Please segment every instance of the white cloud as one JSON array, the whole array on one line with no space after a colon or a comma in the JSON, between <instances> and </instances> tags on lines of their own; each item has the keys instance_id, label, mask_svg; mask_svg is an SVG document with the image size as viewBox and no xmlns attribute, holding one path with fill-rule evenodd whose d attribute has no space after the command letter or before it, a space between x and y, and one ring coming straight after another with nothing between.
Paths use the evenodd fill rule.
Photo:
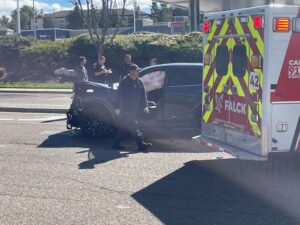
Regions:
<instances>
[{"instance_id":1,"label":"white cloud","mask_svg":"<svg viewBox=\"0 0 300 225\"><path fill-rule=\"evenodd\" d=\"M65 7L58 3L55 3L51 4L47 3L42 0L35 0L35 7L38 12L42 9L44 10L44 13L50 13L55 11L66 10L70 10L74 7L73 6L67 7ZM1 0L0 9L0 16L4 15L9 16L10 16L11 12L17 8L17 0ZM150 7L152 3L152 0L135 0L137 5L141 7L141 9L146 9ZM24 5L27 5L32 6L33 4L33 0L20 0L20 7ZM125 8L132 9L133 7L133 0L126 0L126 3ZM101 4L102 0L94 0L96 7L98 4L101 8ZM117 0L117 3L118 7L122 7L123 1L124 0ZM67 3L67 0L63 0L66 1Z\"/></svg>"},{"instance_id":2,"label":"white cloud","mask_svg":"<svg viewBox=\"0 0 300 225\"><path fill-rule=\"evenodd\" d=\"M45 13L53 12L55 9L55 11L71 9L74 7L65 7L58 3L56 3L50 4L42 1L36 0L35 1L35 7L37 11L41 11L39 10L43 9ZM17 0L1 0L0 11L0 16L4 15L9 16L10 16L11 12L17 8ZM20 7L24 5L34 6L33 5L33 0L20 0Z\"/></svg>"}]
</instances>

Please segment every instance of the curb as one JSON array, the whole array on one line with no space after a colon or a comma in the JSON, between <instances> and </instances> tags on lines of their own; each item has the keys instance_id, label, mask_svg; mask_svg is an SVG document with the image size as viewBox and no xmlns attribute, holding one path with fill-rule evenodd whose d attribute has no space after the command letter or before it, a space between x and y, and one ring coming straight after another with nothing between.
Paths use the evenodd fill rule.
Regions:
<instances>
[{"instance_id":1,"label":"curb","mask_svg":"<svg viewBox=\"0 0 300 225\"><path fill-rule=\"evenodd\" d=\"M62 90L54 90L38 89L37 90L31 89L27 89L29 90L23 89L18 90L16 89L10 89L12 90L6 89L1 89L0 87L0 93L39 93L56 94L71 94L73 93L72 89Z\"/></svg>"},{"instance_id":2,"label":"curb","mask_svg":"<svg viewBox=\"0 0 300 225\"><path fill-rule=\"evenodd\" d=\"M68 109L56 109L38 108L26 108L8 107L0 107L0 112L15 112L32 113L51 113L60 114L64 114L66 113Z\"/></svg>"}]
</instances>

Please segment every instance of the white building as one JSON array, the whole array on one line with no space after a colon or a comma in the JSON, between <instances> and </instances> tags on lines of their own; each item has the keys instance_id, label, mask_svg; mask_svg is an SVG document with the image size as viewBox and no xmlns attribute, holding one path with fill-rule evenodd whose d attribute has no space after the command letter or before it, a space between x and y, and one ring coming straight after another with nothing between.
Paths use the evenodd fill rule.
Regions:
<instances>
[{"instance_id":1,"label":"white building","mask_svg":"<svg viewBox=\"0 0 300 225\"><path fill-rule=\"evenodd\" d=\"M31 19L31 28L33 31L33 27L36 31L36 29L43 29L44 27L44 21L42 17L37 18L35 19L35 23L33 23L33 19Z\"/></svg>"},{"instance_id":2,"label":"white building","mask_svg":"<svg viewBox=\"0 0 300 225\"><path fill-rule=\"evenodd\" d=\"M10 29L4 27L0 27L0 36L13 35L14 33L14 31Z\"/></svg>"}]
</instances>

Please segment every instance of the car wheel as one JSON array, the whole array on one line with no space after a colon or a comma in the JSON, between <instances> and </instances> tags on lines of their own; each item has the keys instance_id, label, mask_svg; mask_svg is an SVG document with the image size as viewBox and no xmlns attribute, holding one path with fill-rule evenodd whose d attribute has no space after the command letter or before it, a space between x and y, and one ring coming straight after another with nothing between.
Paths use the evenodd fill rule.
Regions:
<instances>
[{"instance_id":1,"label":"car wheel","mask_svg":"<svg viewBox=\"0 0 300 225\"><path fill-rule=\"evenodd\" d=\"M84 136L93 138L94 137L100 137L109 136L114 134L115 130L112 126L108 124L102 119L98 117L92 116L94 115L88 115L90 116L85 115L84 117L83 115L80 121L80 127L82 132Z\"/></svg>"}]
</instances>

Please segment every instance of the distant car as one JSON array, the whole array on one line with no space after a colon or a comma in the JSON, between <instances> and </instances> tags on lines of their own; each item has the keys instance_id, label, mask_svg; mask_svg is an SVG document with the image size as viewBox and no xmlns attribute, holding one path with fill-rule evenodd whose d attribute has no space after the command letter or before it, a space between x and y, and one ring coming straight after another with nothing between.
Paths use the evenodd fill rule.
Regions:
<instances>
[{"instance_id":1,"label":"distant car","mask_svg":"<svg viewBox=\"0 0 300 225\"><path fill-rule=\"evenodd\" d=\"M198 63L173 63L171 64L163 64L147 67L140 71L140 76L144 83L148 98L148 104L150 109L150 113L143 116L140 123L145 134L149 137L166 133L170 134L175 133L180 130L191 129L198 132L201 125L201 117L202 109L201 105L202 97L202 64ZM112 132L117 125L117 121L114 113L114 102L116 95L118 83L110 85L91 82L80 84L75 90L72 104L68 113L67 128L79 127L86 136L95 136L108 134Z\"/></svg>"}]
</instances>

